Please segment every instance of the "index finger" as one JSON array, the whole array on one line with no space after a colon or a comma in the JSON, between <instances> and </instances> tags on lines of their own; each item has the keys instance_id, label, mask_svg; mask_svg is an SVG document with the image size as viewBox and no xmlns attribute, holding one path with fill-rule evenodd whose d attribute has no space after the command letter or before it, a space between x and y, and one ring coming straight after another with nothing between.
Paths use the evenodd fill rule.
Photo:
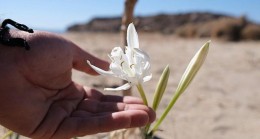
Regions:
<instances>
[{"instance_id":1,"label":"index finger","mask_svg":"<svg viewBox=\"0 0 260 139\"><path fill-rule=\"evenodd\" d=\"M73 68L74 68L80 71L93 75L100 75L95 71L87 64L86 60L88 60L94 65L104 70L108 70L109 66L109 64L108 62L97 57L85 51L76 45L75 44L71 47L73 47Z\"/></svg>"}]
</instances>

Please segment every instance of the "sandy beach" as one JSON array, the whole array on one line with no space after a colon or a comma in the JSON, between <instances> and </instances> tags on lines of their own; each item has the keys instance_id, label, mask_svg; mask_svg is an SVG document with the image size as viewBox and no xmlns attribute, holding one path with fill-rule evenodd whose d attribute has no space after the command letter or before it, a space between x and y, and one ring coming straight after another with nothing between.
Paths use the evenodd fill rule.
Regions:
<instances>
[{"instance_id":1,"label":"sandy beach","mask_svg":"<svg viewBox=\"0 0 260 139\"><path fill-rule=\"evenodd\" d=\"M255 139L260 139L260 45L260 41L226 42L212 39L209 53L205 63L191 84L185 92L180 98L174 107L160 127L160 131L155 134L162 139ZM151 104L153 97L153 93L160 76L165 66L169 64L171 72L166 92L158 111L158 118L169 102L186 67L193 56L196 52L208 39L185 39L177 38L173 35L151 34L139 33L140 47L150 55L151 59L152 70L153 76L152 80L144 84L144 88L147 94L149 104ZM109 60L108 55L114 46L120 46L122 40L119 34L91 33L67 33L62 35L66 38L71 40L89 52L104 59ZM91 86L102 91L106 94L116 94L121 95L121 92L104 92L102 88L121 84L121 80L101 76L97 77L93 77L77 71L73 71L73 80L81 84ZM101 137L96 135L84 137L86 139L95 139ZM133 88L134 95L139 96L136 89ZM0 135L3 135L2 130L0 130Z\"/></svg>"}]
</instances>

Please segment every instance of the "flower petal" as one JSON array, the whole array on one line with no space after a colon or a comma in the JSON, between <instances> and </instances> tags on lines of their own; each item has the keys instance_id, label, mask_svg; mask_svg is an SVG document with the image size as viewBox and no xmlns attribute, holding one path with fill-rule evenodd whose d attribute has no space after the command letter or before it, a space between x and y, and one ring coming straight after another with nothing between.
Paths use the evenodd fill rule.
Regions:
<instances>
[{"instance_id":1,"label":"flower petal","mask_svg":"<svg viewBox=\"0 0 260 139\"><path fill-rule=\"evenodd\" d=\"M145 61L150 61L150 58L148 54L144 51L138 48L134 48L134 52L136 52L139 56L143 57Z\"/></svg>"},{"instance_id":2,"label":"flower petal","mask_svg":"<svg viewBox=\"0 0 260 139\"><path fill-rule=\"evenodd\" d=\"M152 74L151 74L147 76L146 75L143 79L143 82L147 82L148 81L152 78Z\"/></svg>"},{"instance_id":3,"label":"flower petal","mask_svg":"<svg viewBox=\"0 0 260 139\"><path fill-rule=\"evenodd\" d=\"M133 51L132 52L133 48L132 50L131 48L126 46L125 49L125 54L127 58L128 62L128 63L133 64L134 62L134 61L133 58L134 60Z\"/></svg>"},{"instance_id":4,"label":"flower petal","mask_svg":"<svg viewBox=\"0 0 260 139\"><path fill-rule=\"evenodd\" d=\"M129 24L127 31L127 42L128 46L132 49L133 48L139 48L139 44L138 35L136 31L133 23Z\"/></svg>"},{"instance_id":5,"label":"flower petal","mask_svg":"<svg viewBox=\"0 0 260 139\"><path fill-rule=\"evenodd\" d=\"M116 75L120 75L125 73L123 72L121 67L119 67L121 66L117 64L112 62L109 67L111 71L112 72Z\"/></svg>"},{"instance_id":6,"label":"flower petal","mask_svg":"<svg viewBox=\"0 0 260 139\"><path fill-rule=\"evenodd\" d=\"M127 83L123 85L116 88L106 88L103 90L110 91L120 91L129 89L131 86L131 84L129 83Z\"/></svg>"},{"instance_id":7,"label":"flower petal","mask_svg":"<svg viewBox=\"0 0 260 139\"><path fill-rule=\"evenodd\" d=\"M121 47L114 47L111 52L111 56L120 57L122 55L123 51Z\"/></svg>"},{"instance_id":8,"label":"flower petal","mask_svg":"<svg viewBox=\"0 0 260 139\"><path fill-rule=\"evenodd\" d=\"M98 73L102 75L109 76L114 76L114 73L111 71L106 71L99 68L91 64L89 60L87 60L87 64L88 62L89 66L92 66L90 67Z\"/></svg>"},{"instance_id":9,"label":"flower petal","mask_svg":"<svg viewBox=\"0 0 260 139\"><path fill-rule=\"evenodd\" d=\"M119 87L115 88L106 88L105 90L113 91L124 90L129 89L132 85L136 85L150 80L152 76L151 72L150 71L151 68L150 63L150 59L147 53L146 52L139 49L139 44L138 35L136 31L133 23L132 23L128 26L127 33L127 42L128 46L126 46L125 51L120 47L115 47L111 52L109 56L112 62L111 62L109 67L110 69L109 71L105 71L93 65L88 61L86 62L98 73L104 75L116 77L128 81L128 83Z\"/></svg>"}]
</instances>

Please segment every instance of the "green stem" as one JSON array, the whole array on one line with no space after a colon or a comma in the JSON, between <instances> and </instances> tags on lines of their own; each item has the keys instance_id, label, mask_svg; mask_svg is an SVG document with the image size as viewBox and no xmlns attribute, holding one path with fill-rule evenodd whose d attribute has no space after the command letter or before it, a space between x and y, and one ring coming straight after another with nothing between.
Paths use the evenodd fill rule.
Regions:
<instances>
[{"instance_id":1,"label":"green stem","mask_svg":"<svg viewBox=\"0 0 260 139\"><path fill-rule=\"evenodd\" d=\"M148 106L148 102L143 88L141 84L139 84L136 86L138 90L145 105ZM144 131L147 136L147 134L148 133L150 126L150 124L147 124L145 127Z\"/></svg>"},{"instance_id":2,"label":"green stem","mask_svg":"<svg viewBox=\"0 0 260 139\"><path fill-rule=\"evenodd\" d=\"M141 84L140 84L136 85L136 86L138 90L145 105L148 106L148 104L145 93Z\"/></svg>"},{"instance_id":3,"label":"green stem","mask_svg":"<svg viewBox=\"0 0 260 139\"><path fill-rule=\"evenodd\" d=\"M9 130L2 138L1 136L1 139L5 139L9 136L13 134L13 131Z\"/></svg>"},{"instance_id":4,"label":"green stem","mask_svg":"<svg viewBox=\"0 0 260 139\"><path fill-rule=\"evenodd\" d=\"M20 138L20 134L16 133L16 138L14 139L19 139Z\"/></svg>"},{"instance_id":5,"label":"green stem","mask_svg":"<svg viewBox=\"0 0 260 139\"><path fill-rule=\"evenodd\" d=\"M147 135L150 128L151 124L150 123L146 125L145 128L145 132Z\"/></svg>"},{"instance_id":6,"label":"green stem","mask_svg":"<svg viewBox=\"0 0 260 139\"><path fill-rule=\"evenodd\" d=\"M159 126L165 118L176 102L179 97L182 93L183 92L180 91L176 92L173 98L170 103L167 107L164 112L160 118L156 123L150 132L150 133L156 131L157 130Z\"/></svg>"}]
</instances>

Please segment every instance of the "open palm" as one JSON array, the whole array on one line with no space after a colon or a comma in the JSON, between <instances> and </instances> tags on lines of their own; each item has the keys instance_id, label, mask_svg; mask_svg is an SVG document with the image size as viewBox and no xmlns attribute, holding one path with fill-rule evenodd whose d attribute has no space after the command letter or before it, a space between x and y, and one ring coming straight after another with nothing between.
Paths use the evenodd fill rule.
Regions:
<instances>
[{"instance_id":1,"label":"open palm","mask_svg":"<svg viewBox=\"0 0 260 139\"><path fill-rule=\"evenodd\" d=\"M0 124L16 132L29 137L43 139L53 138L62 139L108 131L124 128L142 126L154 120L155 116L154 112L149 108L143 105L143 103L140 99L132 97L125 97L104 95L96 90L79 85L71 80L71 72L72 68L85 72L92 75L98 75L84 62L87 60L101 68L108 69L108 63L91 55L81 49L71 42L57 35L44 32L37 32L30 34L19 32L13 32L10 36L22 37L26 39L31 47L31 51L26 51L20 48L4 46L0 45L1 50L0 55L0 115Z\"/></svg>"}]
</instances>

